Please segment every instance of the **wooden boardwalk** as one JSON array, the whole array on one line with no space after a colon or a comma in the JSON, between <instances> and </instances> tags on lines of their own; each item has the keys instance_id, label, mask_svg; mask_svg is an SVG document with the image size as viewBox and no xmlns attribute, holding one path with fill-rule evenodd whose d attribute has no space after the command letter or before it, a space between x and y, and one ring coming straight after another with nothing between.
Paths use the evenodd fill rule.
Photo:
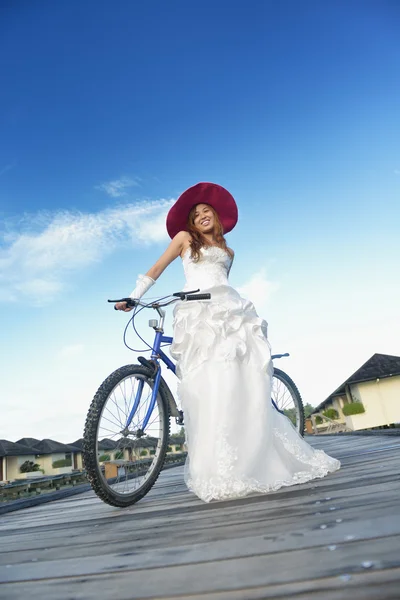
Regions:
<instances>
[{"instance_id":1,"label":"wooden boardwalk","mask_svg":"<svg viewBox=\"0 0 400 600\"><path fill-rule=\"evenodd\" d=\"M321 436L310 440L313 445L322 448L342 461L342 469L328 478L289 488L264 496L260 495L234 501L205 504L187 492L182 479L182 466L165 471L151 493L134 507L122 510L105 505L90 492L63 500L7 514L0 518L0 598L7 600L49 600L156 599L187 598L191 600L248 600L266 598L381 600L400 599L400 437L372 436Z\"/></svg>"}]
</instances>

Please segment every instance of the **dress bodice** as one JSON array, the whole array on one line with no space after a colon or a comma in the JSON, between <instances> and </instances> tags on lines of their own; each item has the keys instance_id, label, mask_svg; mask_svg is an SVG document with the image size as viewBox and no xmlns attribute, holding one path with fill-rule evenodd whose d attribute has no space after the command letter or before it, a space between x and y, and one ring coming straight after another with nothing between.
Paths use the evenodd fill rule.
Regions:
<instances>
[{"instance_id":1,"label":"dress bodice","mask_svg":"<svg viewBox=\"0 0 400 600\"><path fill-rule=\"evenodd\" d=\"M197 262L192 259L190 248L185 252L182 258L183 267L186 279L184 290L198 289L203 290L222 285L229 285L228 278L229 269L233 260L226 251L219 247L212 246L201 248L201 257Z\"/></svg>"}]
</instances>

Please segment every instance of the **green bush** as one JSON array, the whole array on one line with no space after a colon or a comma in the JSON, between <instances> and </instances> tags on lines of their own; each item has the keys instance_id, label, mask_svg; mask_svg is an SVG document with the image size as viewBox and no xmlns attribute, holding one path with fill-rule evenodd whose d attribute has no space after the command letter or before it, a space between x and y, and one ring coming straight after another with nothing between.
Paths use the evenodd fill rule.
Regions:
<instances>
[{"instance_id":1,"label":"green bush","mask_svg":"<svg viewBox=\"0 0 400 600\"><path fill-rule=\"evenodd\" d=\"M290 419L294 426L295 425L296 427L296 409L294 408L290 408L288 409L284 409L283 411L285 415L286 416Z\"/></svg>"},{"instance_id":2,"label":"green bush","mask_svg":"<svg viewBox=\"0 0 400 600\"><path fill-rule=\"evenodd\" d=\"M318 425L323 423L323 420L321 416L317 415L315 418L315 423Z\"/></svg>"},{"instance_id":3,"label":"green bush","mask_svg":"<svg viewBox=\"0 0 400 600\"><path fill-rule=\"evenodd\" d=\"M150 455L155 455L155 452L157 452L153 449L150 450Z\"/></svg>"},{"instance_id":4,"label":"green bush","mask_svg":"<svg viewBox=\"0 0 400 600\"><path fill-rule=\"evenodd\" d=\"M323 415L330 419L335 420L339 418L339 413L333 408L327 408L323 413Z\"/></svg>"},{"instance_id":5,"label":"green bush","mask_svg":"<svg viewBox=\"0 0 400 600\"><path fill-rule=\"evenodd\" d=\"M315 409L310 403L306 403L304 406L304 414L305 418L307 418L313 413Z\"/></svg>"},{"instance_id":6,"label":"green bush","mask_svg":"<svg viewBox=\"0 0 400 600\"><path fill-rule=\"evenodd\" d=\"M55 468L69 467L72 466L72 460L70 459L59 459L61 460L57 460L52 463L52 467Z\"/></svg>"},{"instance_id":7,"label":"green bush","mask_svg":"<svg viewBox=\"0 0 400 600\"><path fill-rule=\"evenodd\" d=\"M39 464L38 464L28 460L23 463L22 463L20 467L20 473L36 472L41 470Z\"/></svg>"},{"instance_id":8,"label":"green bush","mask_svg":"<svg viewBox=\"0 0 400 600\"><path fill-rule=\"evenodd\" d=\"M180 450L181 452L181 445L175 445L175 451L179 452Z\"/></svg>"},{"instance_id":9,"label":"green bush","mask_svg":"<svg viewBox=\"0 0 400 600\"><path fill-rule=\"evenodd\" d=\"M115 460L119 460L123 459L124 455L123 451L120 450L115 453L114 458Z\"/></svg>"},{"instance_id":10,"label":"green bush","mask_svg":"<svg viewBox=\"0 0 400 600\"><path fill-rule=\"evenodd\" d=\"M99 457L99 462L111 461L110 460L110 454L104 454L100 456Z\"/></svg>"},{"instance_id":11,"label":"green bush","mask_svg":"<svg viewBox=\"0 0 400 600\"><path fill-rule=\"evenodd\" d=\"M343 407L343 412L345 416L347 416L364 413L365 411L364 405L360 402L354 402L346 404Z\"/></svg>"},{"instance_id":12,"label":"green bush","mask_svg":"<svg viewBox=\"0 0 400 600\"><path fill-rule=\"evenodd\" d=\"M140 456L147 456L148 454L147 450L143 449L140 453Z\"/></svg>"},{"instance_id":13,"label":"green bush","mask_svg":"<svg viewBox=\"0 0 400 600\"><path fill-rule=\"evenodd\" d=\"M171 446L168 446L167 448L167 452L172 452L173 450Z\"/></svg>"}]
</instances>

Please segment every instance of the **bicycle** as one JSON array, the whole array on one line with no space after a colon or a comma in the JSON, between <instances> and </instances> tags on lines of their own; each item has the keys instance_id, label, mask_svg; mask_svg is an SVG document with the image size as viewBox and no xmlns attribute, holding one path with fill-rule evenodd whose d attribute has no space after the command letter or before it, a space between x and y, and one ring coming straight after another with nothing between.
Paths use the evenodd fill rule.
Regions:
<instances>
[{"instance_id":1,"label":"bicycle","mask_svg":"<svg viewBox=\"0 0 400 600\"><path fill-rule=\"evenodd\" d=\"M140 364L126 365L116 370L103 382L92 400L85 423L83 449L83 458L88 480L96 494L105 502L113 506L126 507L136 503L148 493L156 481L165 461L170 441L170 418L174 417L178 425L184 425L184 417L162 375L161 362L175 374L175 365L161 348L172 343L173 338L164 335L164 324L166 313L163 308L179 301L209 300L212 295L194 292L179 292L148 304L129 298L108 301L113 303L124 301L136 310L131 319L133 326L137 308L151 308L159 314L159 319L150 319L149 326L156 331L150 360L142 356L137 357ZM281 370L274 368L271 402L276 410L291 417L298 432L303 436L304 426L304 412L300 393L291 378ZM271 359L279 359L290 354L274 354Z\"/></svg>"}]
</instances>

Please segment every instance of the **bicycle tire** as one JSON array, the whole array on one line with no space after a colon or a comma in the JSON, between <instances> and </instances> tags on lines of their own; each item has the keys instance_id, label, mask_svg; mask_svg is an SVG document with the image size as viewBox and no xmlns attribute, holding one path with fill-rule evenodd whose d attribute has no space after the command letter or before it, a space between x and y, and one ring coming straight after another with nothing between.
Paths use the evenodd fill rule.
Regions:
<instances>
[{"instance_id":1,"label":"bicycle tire","mask_svg":"<svg viewBox=\"0 0 400 600\"><path fill-rule=\"evenodd\" d=\"M100 386L93 399L87 414L84 431L83 442L83 461L91 487L101 500L113 506L122 507L132 506L148 493L157 480L164 463L169 441L170 423L169 404L160 385L157 397L157 404L162 424L162 436L161 443L153 460L151 472L144 485L140 488L131 493L123 494L119 493L109 485L103 476L98 459L98 441L97 437L101 417L104 408L111 395L118 385L130 376L137 376L146 381L152 389L154 372L145 367L133 364L124 366L111 373Z\"/></svg>"},{"instance_id":2,"label":"bicycle tire","mask_svg":"<svg viewBox=\"0 0 400 600\"><path fill-rule=\"evenodd\" d=\"M283 382L287 387L291 393L292 399L296 409L298 417L298 421L295 426L299 434L303 437L305 424L304 409L302 399L299 391L296 385L290 377L283 371L275 367L273 377Z\"/></svg>"}]
</instances>

